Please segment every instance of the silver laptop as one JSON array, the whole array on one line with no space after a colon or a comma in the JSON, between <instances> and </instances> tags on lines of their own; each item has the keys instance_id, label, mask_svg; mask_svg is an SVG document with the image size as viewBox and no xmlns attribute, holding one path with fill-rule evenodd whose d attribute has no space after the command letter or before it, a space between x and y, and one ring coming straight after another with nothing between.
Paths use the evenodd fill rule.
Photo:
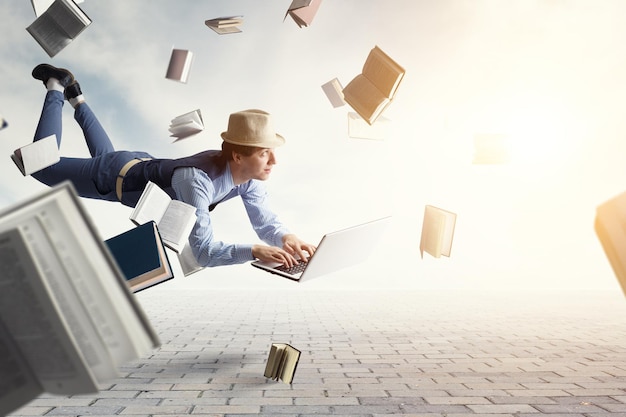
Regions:
<instances>
[{"instance_id":1,"label":"silver laptop","mask_svg":"<svg viewBox=\"0 0 626 417\"><path fill-rule=\"evenodd\" d=\"M387 227L389 216L330 233L325 234L318 245L315 254L306 262L302 261L293 267L286 267L280 263L257 261L252 262L253 266L284 277L300 282L324 275L363 262L368 258Z\"/></svg>"}]
</instances>

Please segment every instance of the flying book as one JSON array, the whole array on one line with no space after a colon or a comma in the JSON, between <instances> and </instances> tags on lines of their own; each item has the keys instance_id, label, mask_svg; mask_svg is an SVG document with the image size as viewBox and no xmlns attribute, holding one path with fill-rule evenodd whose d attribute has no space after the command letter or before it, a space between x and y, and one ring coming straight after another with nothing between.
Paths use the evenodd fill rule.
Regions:
<instances>
[{"instance_id":1,"label":"flying book","mask_svg":"<svg viewBox=\"0 0 626 417\"><path fill-rule=\"evenodd\" d=\"M405 74L405 70L385 53L376 45L369 53L362 69L362 72L349 82L343 90L344 100L365 120L372 125L380 115L389 105L393 101L399 85Z\"/></svg>"},{"instance_id":2,"label":"flying book","mask_svg":"<svg viewBox=\"0 0 626 417\"><path fill-rule=\"evenodd\" d=\"M594 229L624 295L626 295L626 192L624 192L599 205L596 209L596 214L594 222Z\"/></svg>"},{"instance_id":3,"label":"flying book","mask_svg":"<svg viewBox=\"0 0 626 417\"><path fill-rule=\"evenodd\" d=\"M108 239L105 242L123 273L132 292L137 292L172 279L174 275L156 223L151 221Z\"/></svg>"},{"instance_id":4,"label":"flying book","mask_svg":"<svg viewBox=\"0 0 626 417\"><path fill-rule=\"evenodd\" d=\"M191 246L187 243L183 248L181 252L177 254L178 259L184 276L186 277L192 274L200 271L205 268L198 263L192 251Z\"/></svg>"},{"instance_id":5,"label":"flying book","mask_svg":"<svg viewBox=\"0 0 626 417\"><path fill-rule=\"evenodd\" d=\"M1 115L0 116L0 131L8 126L8 123L5 118Z\"/></svg>"},{"instance_id":6,"label":"flying book","mask_svg":"<svg viewBox=\"0 0 626 417\"><path fill-rule=\"evenodd\" d=\"M291 384L300 358L301 352L297 349L290 345L285 343L272 343L269 354L264 373L265 377L275 380L281 380L287 384Z\"/></svg>"},{"instance_id":7,"label":"flying book","mask_svg":"<svg viewBox=\"0 0 626 417\"><path fill-rule=\"evenodd\" d=\"M452 212L430 205L426 205L425 207L420 244L420 251L422 259L425 251L436 258L443 256L449 257L450 256L456 220L456 214Z\"/></svg>"},{"instance_id":8,"label":"flying book","mask_svg":"<svg viewBox=\"0 0 626 417\"><path fill-rule=\"evenodd\" d=\"M174 142L196 134L204 130L204 125L202 115L200 109L197 109L176 117L171 122L169 128L170 136L176 138Z\"/></svg>"},{"instance_id":9,"label":"flying book","mask_svg":"<svg viewBox=\"0 0 626 417\"><path fill-rule=\"evenodd\" d=\"M243 22L243 16L229 16L227 17L222 17L206 20L205 19L205 24L211 29L220 34L226 34L237 33L242 32L239 27Z\"/></svg>"},{"instance_id":10,"label":"flying book","mask_svg":"<svg viewBox=\"0 0 626 417\"><path fill-rule=\"evenodd\" d=\"M310 26L318 10L322 0L293 0L286 13L285 18L289 15L297 23L300 28Z\"/></svg>"},{"instance_id":11,"label":"flying book","mask_svg":"<svg viewBox=\"0 0 626 417\"><path fill-rule=\"evenodd\" d=\"M346 105L343 96L343 87L338 79L335 78L322 85L322 89L331 103L334 108L340 107Z\"/></svg>"},{"instance_id":12,"label":"flying book","mask_svg":"<svg viewBox=\"0 0 626 417\"><path fill-rule=\"evenodd\" d=\"M149 354L161 343L145 314L128 288L125 280L76 193L70 181L48 189L43 193L13 206L0 213L0 255L3 271L0 277L0 363L3 384L0 393L0 415L6 415L44 393L63 396L98 393L100 386L121 375L120 367Z\"/></svg>"},{"instance_id":13,"label":"flying book","mask_svg":"<svg viewBox=\"0 0 626 417\"><path fill-rule=\"evenodd\" d=\"M192 229L196 220L196 207L178 200L174 200L162 189L154 183L149 181L147 184L130 216L130 220L137 225L141 225L147 222L152 221L156 222L164 244L177 253L180 253L187 242Z\"/></svg>"},{"instance_id":14,"label":"flying book","mask_svg":"<svg viewBox=\"0 0 626 417\"><path fill-rule=\"evenodd\" d=\"M55 0L31 0L31 4L33 8L36 17L40 16L42 14L51 6L54 1ZM78 3L83 3L83 0L74 0L75 3L80 4Z\"/></svg>"},{"instance_id":15,"label":"flying book","mask_svg":"<svg viewBox=\"0 0 626 417\"><path fill-rule=\"evenodd\" d=\"M349 137L354 138L378 140L383 140L386 138L390 124L390 120L382 116L377 119L376 122L371 125L369 124L357 114L353 112L349 112L347 116L348 118L348 133Z\"/></svg>"},{"instance_id":16,"label":"flying book","mask_svg":"<svg viewBox=\"0 0 626 417\"><path fill-rule=\"evenodd\" d=\"M68 45L91 24L91 20L73 0L54 0L26 29L40 45L50 57L53 57ZM39 9L32 3L36 14Z\"/></svg>"},{"instance_id":17,"label":"flying book","mask_svg":"<svg viewBox=\"0 0 626 417\"><path fill-rule=\"evenodd\" d=\"M188 79L193 60L193 54L191 51L182 49L173 49L171 53L170 59L166 73L166 78L180 82L186 83Z\"/></svg>"},{"instance_id":18,"label":"flying book","mask_svg":"<svg viewBox=\"0 0 626 417\"><path fill-rule=\"evenodd\" d=\"M507 135L503 134L476 134L474 137L474 153L472 163L477 165L482 164L502 164L510 161L510 148Z\"/></svg>"},{"instance_id":19,"label":"flying book","mask_svg":"<svg viewBox=\"0 0 626 417\"><path fill-rule=\"evenodd\" d=\"M56 139L56 135L51 135L17 149L10 156L13 161L22 174L26 176L59 162L60 158L60 154Z\"/></svg>"}]
</instances>

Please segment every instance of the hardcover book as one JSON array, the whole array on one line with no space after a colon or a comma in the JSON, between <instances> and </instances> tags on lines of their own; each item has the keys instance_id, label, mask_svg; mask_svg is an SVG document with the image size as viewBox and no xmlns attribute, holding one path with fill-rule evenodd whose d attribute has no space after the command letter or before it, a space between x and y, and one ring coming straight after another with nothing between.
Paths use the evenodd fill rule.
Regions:
<instances>
[{"instance_id":1,"label":"hardcover book","mask_svg":"<svg viewBox=\"0 0 626 417\"><path fill-rule=\"evenodd\" d=\"M343 96L343 87L338 79L335 78L322 85L322 89L326 95L330 102L334 108L340 107L346 105Z\"/></svg>"},{"instance_id":2,"label":"hardcover book","mask_svg":"<svg viewBox=\"0 0 626 417\"><path fill-rule=\"evenodd\" d=\"M123 273L132 292L137 292L175 278L157 226L155 222L151 221L105 240L105 242Z\"/></svg>"},{"instance_id":3,"label":"hardcover book","mask_svg":"<svg viewBox=\"0 0 626 417\"><path fill-rule=\"evenodd\" d=\"M597 207L594 222L594 229L617 280L622 291L626 296L626 191L604 202Z\"/></svg>"},{"instance_id":4,"label":"hardcover book","mask_svg":"<svg viewBox=\"0 0 626 417\"><path fill-rule=\"evenodd\" d=\"M420 251L422 259L425 251L436 258L443 256L449 257L451 252L452 244L456 221L456 214L452 212L430 205L425 206L420 244Z\"/></svg>"},{"instance_id":5,"label":"hardcover book","mask_svg":"<svg viewBox=\"0 0 626 417\"><path fill-rule=\"evenodd\" d=\"M48 189L43 193L6 209L0 213L0 256L3 272L0 276L0 366L2 370L0 397L0 415L6 415L43 393L65 396L96 393L101 386L120 376L120 368L129 362L149 354L161 343L145 314L128 288L125 280L69 181Z\"/></svg>"},{"instance_id":6,"label":"hardcover book","mask_svg":"<svg viewBox=\"0 0 626 417\"><path fill-rule=\"evenodd\" d=\"M318 11L319 7L321 3L321 0L293 0L289 7L285 16L285 19L289 15L297 23L300 28L310 26L314 18Z\"/></svg>"},{"instance_id":7,"label":"hardcover book","mask_svg":"<svg viewBox=\"0 0 626 417\"><path fill-rule=\"evenodd\" d=\"M193 54L191 51L182 49L173 49L170 56L170 59L166 73L166 78L183 83L187 83L193 60Z\"/></svg>"},{"instance_id":8,"label":"hardcover book","mask_svg":"<svg viewBox=\"0 0 626 417\"><path fill-rule=\"evenodd\" d=\"M291 384L300 358L301 352L297 349L290 345L285 343L272 343L269 354L264 373L265 377L270 378L277 381L280 380L287 384Z\"/></svg>"},{"instance_id":9,"label":"hardcover book","mask_svg":"<svg viewBox=\"0 0 626 417\"><path fill-rule=\"evenodd\" d=\"M243 16L228 16L226 17L222 17L206 20L205 19L205 24L211 29L220 35L225 34L238 33L243 31L239 27L243 22Z\"/></svg>"},{"instance_id":10,"label":"hardcover book","mask_svg":"<svg viewBox=\"0 0 626 417\"><path fill-rule=\"evenodd\" d=\"M54 57L69 44L91 24L91 20L73 0L56 0L43 11L26 29L40 45L50 57ZM37 7L33 4L36 14L38 11Z\"/></svg>"},{"instance_id":11,"label":"hardcover book","mask_svg":"<svg viewBox=\"0 0 626 417\"><path fill-rule=\"evenodd\" d=\"M405 70L376 45L369 53L362 69L362 72L349 82L343 90L344 100L366 121L372 125L380 115L389 105L393 100L400 84L405 74Z\"/></svg>"}]
</instances>

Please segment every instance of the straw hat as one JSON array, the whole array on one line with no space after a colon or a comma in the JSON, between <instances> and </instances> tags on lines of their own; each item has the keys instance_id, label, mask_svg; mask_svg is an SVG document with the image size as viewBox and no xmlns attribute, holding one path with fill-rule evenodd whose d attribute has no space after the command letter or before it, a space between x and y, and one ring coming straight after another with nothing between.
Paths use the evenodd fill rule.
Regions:
<instances>
[{"instance_id":1,"label":"straw hat","mask_svg":"<svg viewBox=\"0 0 626 417\"><path fill-rule=\"evenodd\" d=\"M285 143L285 139L274 131L273 125L269 113L256 109L250 109L230 114L227 131L221 133L221 136L224 141L232 144L239 145L266 148L273 148L281 145Z\"/></svg>"}]
</instances>

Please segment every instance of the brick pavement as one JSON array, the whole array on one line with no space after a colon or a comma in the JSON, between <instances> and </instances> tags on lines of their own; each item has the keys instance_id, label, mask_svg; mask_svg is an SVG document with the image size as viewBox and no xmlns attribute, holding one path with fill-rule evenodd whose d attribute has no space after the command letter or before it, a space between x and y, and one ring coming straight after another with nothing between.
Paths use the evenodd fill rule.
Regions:
<instances>
[{"instance_id":1,"label":"brick pavement","mask_svg":"<svg viewBox=\"0 0 626 417\"><path fill-rule=\"evenodd\" d=\"M281 416L387 416L392 415L460 417L464 416L523 417L546 415L554 417L595 416L626 416L626 301L621 293L583 292L568 294L474 294L466 292L370 291L309 291L302 286L280 292L220 289L182 290L162 285L136 295L159 334L163 344L153 355L123 367L121 377L103 386L101 392L92 396L59 397L44 395L12 414L22 416L113 416L239 416L252 415ZM268 350L272 342L289 342L303 351L293 384L272 381L262 377Z\"/></svg>"}]
</instances>

